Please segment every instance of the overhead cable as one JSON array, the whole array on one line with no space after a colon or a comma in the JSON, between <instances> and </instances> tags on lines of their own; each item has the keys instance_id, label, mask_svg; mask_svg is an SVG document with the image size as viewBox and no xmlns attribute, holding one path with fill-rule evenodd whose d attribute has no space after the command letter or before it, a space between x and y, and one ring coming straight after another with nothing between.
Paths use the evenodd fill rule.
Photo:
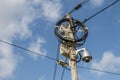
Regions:
<instances>
[{"instance_id":1,"label":"overhead cable","mask_svg":"<svg viewBox=\"0 0 120 80\"><path fill-rule=\"evenodd\" d=\"M97 15L106 10L110 7L114 5L118 2L120 1L120 0L117 0L113 2L104 8L94 14L83 21L83 23L87 22L88 21Z\"/></svg>"},{"instance_id":2,"label":"overhead cable","mask_svg":"<svg viewBox=\"0 0 120 80\"><path fill-rule=\"evenodd\" d=\"M65 67L63 67L62 76L61 75L61 80L63 80L64 75L65 71Z\"/></svg>"},{"instance_id":3,"label":"overhead cable","mask_svg":"<svg viewBox=\"0 0 120 80\"><path fill-rule=\"evenodd\" d=\"M49 59L50 60L56 61L57 60L53 58L46 55L41 54L37 52L35 52L31 50L25 48L15 44L2 40L0 40L0 42L10 45L23 50L30 52L34 54L36 54L44 57ZM83 69L96 71L110 74L119 75L120 77L120 73L117 73L106 71L93 68L89 68L81 66L76 66L79 68Z\"/></svg>"},{"instance_id":4,"label":"overhead cable","mask_svg":"<svg viewBox=\"0 0 120 80\"><path fill-rule=\"evenodd\" d=\"M57 60L53 58L46 55L42 54L38 52L33 51L29 49L25 48L15 44L2 40L0 40L0 42L10 45L23 50L30 52L34 54L42 56L51 60L55 61Z\"/></svg>"},{"instance_id":5,"label":"overhead cable","mask_svg":"<svg viewBox=\"0 0 120 80\"><path fill-rule=\"evenodd\" d=\"M120 73L118 73L106 71L93 68L89 68L81 66L76 66L79 68L89 70L100 72L105 73L116 75L119 75L120 77Z\"/></svg>"},{"instance_id":6,"label":"overhead cable","mask_svg":"<svg viewBox=\"0 0 120 80\"><path fill-rule=\"evenodd\" d=\"M64 75L66 67L63 67L62 76L61 75L61 80L63 80ZM67 59L67 57L65 61L66 63Z\"/></svg>"},{"instance_id":7,"label":"overhead cable","mask_svg":"<svg viewBox=\"0 0 120 80\"><path fill-rule=\"evenodd\" d=\"M70 14L79 9L90 0L85 0L83 1L73 8L68 14Z\"/></svg>"},{"instance_id":8,"label":"overhead cable","mask_svg":"<svg viewBox=\"0 0 120 80\"><path fill-rule=\"evenodd\" d=\"M55 61L55 64L53 76L53 80L56 80L56 76L57 68L57 63ZM59 49L60 43L58 42L57 52L56 56L56 60L58 60L59 56Z\"/></svg>"}]
</instances>

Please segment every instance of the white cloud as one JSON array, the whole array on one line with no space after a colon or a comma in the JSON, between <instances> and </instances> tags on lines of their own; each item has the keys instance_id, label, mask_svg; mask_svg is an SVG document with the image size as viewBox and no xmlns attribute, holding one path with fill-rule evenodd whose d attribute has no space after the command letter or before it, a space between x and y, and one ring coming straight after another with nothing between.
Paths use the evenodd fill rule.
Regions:
<instances>
[{"instance_id":1,"label":"white cloud","mask_svg":"<svg viewBox=\"0 0 120 80\"><path fill-rule=\"evenodd\" d=\"M28 26L30 22L31 22L35 19L37 18L41 18L49 21L55 21L59 16L60 18L60 14L61 4L59 0L58 1L54 0L51 1L47 0L31 0L32 2L25 0L1 0L0 3L0 32L1 32L0 36L1 36L5 37L6 35L6 38L13 36L15 35L13 34L19 34L21 38L22 37L27 37L31 36L31 31L30 31ZM36 5L37 7L37 8L35 7ZM39 2L37 3L34 2Z\"/></svg>"},{"instance_id":2,"label":"white cloud","mask_svg":"<svg viewBox=\"0 0 120 80\"><path fill-rule=\"evenodd\" d=\"M5 78L8 77L12 76L12 72L13 73L16 66L16 62L17 63L19 59L17 59L18 57L11 53L14 51L12 51L12 47L6 44L2 43L0 43L1 47L0 45L0 80Z\"/></svg>"},{"instance_id":3,"label":"white cloud","mask_svg":"<svg viewBox=\"0 0 120 80\"><path fill-rule=\"evenodd\" d=\"M92 5L95 7L100 6L104 3L104 0L90 0Z\"/></svg>"},{"instance_id":4,"label":"white cloud","mask_svg":"<svg viewBox=\"0 0 120 80\"><path fill-rule=\"evenodd\" d=\"M120 71L120 56L115 56L114 53L113 53L109 51L108 52L104 52L102 59L100 61L96 61L93 63L92 63L91 67L97 69L105 71L109 71L114 72ZM94 72L100 75L102 75L102 73L100 72Z\"/></svg>"},{"instance_id":5,"label":"white cloud","mask_svg":"<svg viewBox=\"0 0 120 80\"><path fill-rule=\"evenodd\" d=\"M46 18L49 17L50 19L51 21L51 19L54 20L58 19L58 18L61 16L57 14L61 14L61 7L62 7L60 3L59 5L59 0L57 1L49 2L51 1L46 1L44 0L43 5L42 3L43 13ZM53 7L53 5L54 5L54 6Z\"/></svg>"},{"instance_id":6,"label":"white cloud","mask_svg":"<svg viewBox=\"0 0 120 80\"><path fill-rule=\"evenodd\" d=\"M85 77L82 75L78 74L78 79L85 80L87 80L86 77Z\"/></svg>"},{"instance_id":7,"label":"white cloud","mask_svg":"<svg viewBox=\"0 0 120 80\"><path fill-rule=\"evenodd\" d=\"M44 55L48 54L47 53L47 51L46 50L42 48L42 44L46 43L45 42L45 40L41 38L37 38L37 40L33 41L30 45L29 50L31 50L38 53L38 54L34 54L28 53L36 60L40 55L39 54ZM43 56L41 56L41 57L42 57Z\"/></svg>"},{"instance_id":8,"label":"white cloud","mask_svg":"<svg viewBox=\"0 0 120 80\"><path fill-rule=\"evenodd\" d=\"M11 42L12 42L13 38L15 37L19 38L16 35L16 34L20 36L22 37L20 38L26 37L24 36L28 37L31 35L31 31L28 28L28 24L30 21L29 19L27 23L27 21L25 17L22 16L27 16L29 18L27 15L28 14L24 11L27 10L23 7L25 7L24 2L24 0L1 0L0 3L0 39L5 40ZM19 61L19 60L16 56L13 51L13 47L10 46L6 44L2 43L0 43L0 80L3 80L4 79L12 76L14 71L15 71L17 64ZM19 16L19 20L18 18Z\"/></svg>"},{"instance_id":9,"label":"white cloud","mask_svg":"<svg viewBox=\"0 0 120 80\"><path fill-rule=\"evenodd\" d=\"M26 11L28 10L28 12L32 12L29 10L28 9L30 8L26 8L25 1L26 0L19 0L21 1L17 0L9 0L9 3L8 0L3 0L1 1L0 2L0 9L1 7L0 12L0 18L1 16L0 21L0 30L1 34L0 35L2 38L3 40L3 38L8 39L10 39L16 35L14 34L18 34L22 37L25 37L26 35L26 37L31 35L31 33L29 29L28 30L28 25L31 21L32 20L31 16L33 16L33 14L29 15Z\"/></svg>"},{"instance_id":10,"label":"white cloud","mask_svg":"<svg viewBox=\"0 0 120 80\"><path fill-rule=\"evenodd\" d=\"M118 23L120 23L120 19L119 18Z\"/></svg>"},{"instance_id":11,"label":"white cloud","mask_svg":"<svg viewBox=\"0 0 120 80\"><path fill-rule=\"evenodd\" d=\"M61 4L60 1L52 0L53 1L46 0L0 0L0 39L7 41L12 42L12 40L17 39L27 39L27 38L32 36L32 32L29 27L29 24L35 19L40 18L45 19L49 21L53 21L57 19L60 15ZM0 80L7 78L8 78L13 75L14 70L15 71L17 64L19 61L19 59L17 59L13 51L14 51L12 46L6 45L0 42ZM40 45L35 45L36 47L36 50L42 53L43 51L44 53L44 49L42 49L41 44L45 42L39 39L38 39L37 43ZM47 13L49 13L49 17L48 15ZM37 49L39 47L40 50ZM37 2L38 2L40 3L37 4ZM36 1L36 3L34 2ZM47 1L47 5L46 3Z\"/></svg>"},{"instance_id":12,"label":"white cloud","mask_svg":"<svg viewBox=\"0 0 120 80\"><path fill-rule=\"evenodd\" d=\"M41 7L38 11L40 11L41 15L42 16L39 16L43 18L44 16L44 20L45 19L49 21L54 21L58 19L61 15L62 10L61 12L62 5L60 1L61 0L33 0L33 3L36 4L36 5ZM39 13L40 12L38 12L38 13Z\"/></svg>"},{"instance_id":13,"label":"white cloud","mask_svg":"<svg viewBox=\"0 0 120 80\"><path fill-rule=\"evenodd\" d=\"M43 76L41 76L37 79L40 80L45 80L45 77Z\"/></svg>"}]
</instances>

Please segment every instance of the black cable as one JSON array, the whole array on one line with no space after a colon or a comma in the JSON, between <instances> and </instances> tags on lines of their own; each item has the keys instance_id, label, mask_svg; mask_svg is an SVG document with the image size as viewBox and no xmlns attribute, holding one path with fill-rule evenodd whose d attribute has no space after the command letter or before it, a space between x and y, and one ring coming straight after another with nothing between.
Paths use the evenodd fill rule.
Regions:
<instances>
[{"instance_id":1,"label":"black cable","mask_svg":"<svg viewBox=\"0 0 120 80\"><path fill-rule=\"evenodd\" d=\"M77 56L76 64L77 63L81 61L81 55L80 52Z\"/></svg>"},{"instance_id":2,"label":"black cable","mask_svg":"<svg viewBox=\"0 0 120 80\"><path fill-rule=\"evenodd\" d=\"M65 69L65 68L64 66L62 73L61 80L63 80Z\"/></svg>"},{"instance_id":3,"label":"black cable","mask_svg":"<svg viewBox=\"0 0 120 80\"><path fill-rule=\"evenodd\" d=\"M53 80L57 79L56 78L57 67L57 63L55 61L55 64L53 76ZM56 60L58 60L59 56L59 49L60 43L58 42L57 52L56 56Z\"/></svg>"},{"instance_id":4,"label":"black cable","mask_svg":"<svg viewBox=\"0 0 120 80\"><path fill-rule=\"evenodd\" d=\"M72 9L68 14L70 14L79 9L90 0L85 0L83 1Z\"/></svg>"},{"instance_id":5,"label":"black cable","mask_svg":"<svg viewBox=\"0 0 120 80\"><path fill-rule=\"evenodd\" d=\"M116 0L116 1L113 2L104 8L94 14L83 21L83 23L87 22L89 20L102 12L106 10L110 7L117 3L119 1L120 1L120 0Z\"/></svg>"},{"instance_id":6,"label":"black cable","mask_svg":"<svg viewBox=\"0 0 120 80\"><path fill-rule=\"evenodd\" d=\"M66 68L65 66L66 70L71 71L71 69L67 67Z\"/></svg>"},{"instance_id":7,"label":"black cable","mask_svg":"<svg viewBox=\"0 0 120 80\"><path fill-rule=\"evenodd\" d=\"M26 51L39 55L40 55L51 60L55 61L57 60L46 55L41 54L37 52L35 52L31 50L25 48L15 44L2 40L0 40L0 42L13 46ZM120 75L120 73L116 73L107 71L100 70L98 69L90 68L79 66L77 66L78 68L90 70L101 72L108 73L109 74ZM70 70L70 69L69 68L69 70Z\"/></svg>"},{"instance_id":8,"label":"black cable","mask_svg":"<svg viewBox=\"0 0 120 80\"><path fill-rule=\"evenodd\" d=\"M120 77L120 73L118 73L106 71L101 70L97 69L89 68L81 66L77 66L78 68L90 70L95 71L106 73L110 74L119 75Z\"/></svg>"},{"instance_id":9,"label":"black cable","mask_svg":"<svg viewBox=\"0 0 120 80\"><path fill-rule=\"evenodd\" d=\"M61 75L61 80L63 80L64 75L66 67L63 67L62 76ZM66 63L67 59L67 57L65 61Z\"/></svg>"},{"instance_id":10,"label":"black cable","mask_svg":"<svg viewBox=\"0 0 120 80\"><path fill-rule=\"evenodd\" d=\"M38 52L35 52L26 48L20 46L6 41L2 40L0 40L0 42L13 46L18 48L32 53L38 55L42 56L51 60L55 61L57 60L53 58L46 55L44 55Z\"/></svg>"},{"instance_id":11,"label":"black cable","mask_svg":"<svg viewBox=\"0 0 120 80\"><path fill-rule=\"evenodd\" d=\"M106 71L93 68L91 68L80 66L76 66L79 68L89 70L100 72L110 74L119 75L120 77L120 73L118 73ZM71 69L66 67L66 70L71 71Z\"/></svg>"},{"instance_id":12,"label":"black cable","mask_svg":"<svg viewBox=\"0 0 120 80\"><path fill-rule=\"evenodd\" d=\"M57 66L56 62L55 64L53 76L53 80L57 79L56 78Z\"/></svg>"}]
</instances>

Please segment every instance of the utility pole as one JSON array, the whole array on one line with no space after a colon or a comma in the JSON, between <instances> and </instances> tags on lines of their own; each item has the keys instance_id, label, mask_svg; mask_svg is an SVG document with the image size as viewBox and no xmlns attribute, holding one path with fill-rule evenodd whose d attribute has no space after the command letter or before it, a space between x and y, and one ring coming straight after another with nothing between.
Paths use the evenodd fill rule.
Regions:
<instances>
[{"instance_id":1,"label":"utility pole","mask_svg":"<svg viewBox=\"0 0 120 80\"><path fill-rule=\"evenodd\" d=\"M55 34L57 38L60 42L61 43L60 46L60 54L67 58L68 60L69 58L69 62L65 62L62 60L57 60L57 63L61 65L63 67L71 66L70 67L71 72L72 80L78 80L77 64L77 62L81 61L81 59L85 62L91 62L89 61L93 58L91 56L85 48L78 49L78 47L80 47L85 43L88 33L88 28L84 25L85 24L77 20L72 17L71 16L70 14L76 10L78 10L81 6L89 1L90 0L85 0L77 6L72 10L56 23L55 28ZM77 57L79 56L80 58L78 59Z\"/></svg>"},{"instance_id":2,"label":"utility pole","mask_svg":"<svg viewBox=\"0 0 120 80\"><path fill-rule=\"evenodd\" d=\"M78 80L78 74L76 64L76 55L77 57L74 43L75 37L74 32L73 25L72 21L71 22L66 24L66 27L65 25L61 25L61 28L60 29L62 33L64 36L64 38L68 39L74 42L67 43L69 42L65 42L61 43L60 47L60 51L61 55L62 55L68 58L69 60L69 65L71 68L71 70L72 80ZM69 14L65 16L67 17L66 18L70 20L72 20L71 17ZM60 63L63 64L63 62Z\"/></svg>"},{"instance_id":3,"label":"utility pole","mask_svg":"<svg viewBox=\"0 0 120 80\"><path fill-rule=\"evenodd\" d=\"M70 54L70 64L71 70L72 80L78 80L78 74L76 64L76 53L74 47L71 47L70 51L71 49Z\"/></svg>"},{"instance_id":4,"label":"utility pole","mask_svg":"<svg viewBox=\"0 0 120 80\"><path fill-rule=\"evenodd\" d=\"M78 80L78 74L76 64L76 53L74 44L71 43L70 50L69 48L69 53L67 54L70 54L69 67L70 65L71 69L72 80ZM69 31L67 32L71 32L69 34L69 38L73 40L74 41L75 40L74 35L74 33L72 32L74 32L72 28L73 28L73 23L69 23L71 24L68 26L69 30L68 28ZM71 16L69 15L67 15L66 18L71 19Z\"/></svg>"}]
</instances>

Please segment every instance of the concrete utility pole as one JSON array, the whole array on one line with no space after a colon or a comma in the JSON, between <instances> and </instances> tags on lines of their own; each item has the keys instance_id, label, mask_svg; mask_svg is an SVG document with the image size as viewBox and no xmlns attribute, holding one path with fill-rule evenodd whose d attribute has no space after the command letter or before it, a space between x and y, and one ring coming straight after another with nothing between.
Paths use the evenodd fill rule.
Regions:
<instances>
[{"instance_id":1,"label":"concrete utility pole","mask_svg":"<svg viewBox=\"0 0 120 80\"><path fill-rule=\"evenodd\" d=\"M72 80L78 80L78 74L76 64L76 52L74 46L74 44L71 44L70 51L69 50L70 54L69 52L70 56L70 61L69 66L70 64L71 70ZM76 40L74 39L74 35L73 30L72 32L73 23L71 23L69 27L70 29L69 30L71 31L68 31L73 33L69 33L70 36L69 36L72 40ZM67 18L70 18L70 15L67 15Z\"/></svg>"},{"instance_id":2,"label":"concrete utility pole","mask_svg":"<svg viewBox=\"0 0 120 80\"><path fill-rule=\"evenodd\" d=\"M88 29L84 24L84 23L77 20L72 17L71 18L71 14L75 11L76 11L81 8L84 4L85 4L90 0L85 0L83 1L72 9L71 11L66 14L63 18L64 19L61 19L56 23L55 28L55 34L60 42L61 42L60 49L60 54L69 59L69 63L67 63L61 60L59 60L56 62L64 67L69 66L71 67L71 70L72 80L78 80L78 74L76 65L78 61L79 62L81 59L85 62L89 62L92 58L92 57L89 53L85 48L78 49L77 47L78 47L82 46L85 42L88 35ZM80 57L77 61L77 56L81 56ZM80 53L81 51L82 53L82 54ZM78 50L75 49L77 48Z\"/></svg>"},{"instance_id":3,"label":"concrete utility pole","mask_svg":"<svg viewBox=\"0 0 120 80\"><path fill-rule=\"evenodd\" d=\"M64 44L61 44L61 48L60 46L61 50L61 54L68 58L69 58L69 65L71 68L71 70L72 80L78 80L78 76L76 64L76 53L74 43L70 43L70 45L69 46ZM64 27L65 26L61 27L61 29L63 32L65 36L65 38L67 38L73 41L76 40L74 38L74 34L72 29L73 25L73 23L68 23L70 24L66 24L68 25ZM66 18L71 19L71 16L69 15L67 15ZM65 47L66 46L68 47ZM67 56L67 54L68 54L68 55Z\"/></svg>"},{"instance_id":4,"label":"concrete utility pole","mask_svg":"<svg viewBox=\"0 0 120 80\"><path fill-rule=\"evenodd\" d=\"M74 47L71 47L70 52L70 62L71 70L72 80L78 80L78 74L76 64L76 53Z\"/></svg>"},{"instance_id":5,"label":"concrete utility pole","mask_svg":"<svg viewBox=\"0 0 120 80\"><path fill-rule=\"evenodd\" d=\"M69 59L69 63L65 62L62 60L57 60L57 63L61 65L62 65L62 67L70 66L71 68L71 70L72 80L78 80L78 78L77 65L76 67L77 63L78 62L82 59L85 62L89 62L92 58L88 51L84 48L78 49L76 51L76 48L83 45L85 41L88 34L88 28L81 22L72 18L70 14L67 14L65 17L57 22L55 28L55 33L59 41L61 42L60 47L60 54ZM81 57L77 60L78 53L80 56ZM79 35L79 33L83 33L83 35ZM81 51L82 53L82 54L80 53Z\"/></svg>"}]
</instances>

